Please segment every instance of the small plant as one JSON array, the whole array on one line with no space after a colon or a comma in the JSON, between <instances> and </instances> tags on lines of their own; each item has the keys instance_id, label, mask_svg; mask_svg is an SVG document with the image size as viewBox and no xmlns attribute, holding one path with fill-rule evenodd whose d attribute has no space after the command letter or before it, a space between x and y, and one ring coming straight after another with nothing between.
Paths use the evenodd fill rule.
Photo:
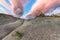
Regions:
<instances>
[{"instance_id":1,"label":"small plant","mask_svg":"<svg viewBox=\"0 0 60 40\"><path fill-rule=\"evenodd\" d=\"M21 38L22 36L23 38L23 33L16 31L14 35L12 36L16 36Z\"/></svg>"},{"instance_id":2,"label":"small plant","mask_svg":"<svg viewBox=\"0 0 60 40\"><path fill-rule=\"evenodd\" d=\"M9 15L3 14L1 12L0 17L2 17L7 18L8 16Z\"/></svg>"},{"instance_id":3,"label":"small plant","mask_svg":"<svg viewBox=\"0 0 60 40\"><path fill-rule=\"evenodd\" d=\"M44 14L40 14L41 17L45 17L45 15Z\"/></svg>"},{"instance_id":4,"label":"small plant","mask_svg":"<svg viewBox=\"0 0 60 40\"><path fill-rule=\"evenodd\" d=\"M44 13L40 12L42 13L37 17L45 17Z\"/></svg>"},{"instance_id":5,"label":"small plant","mask_svg":"<svg viewBox=\"0 0 60 40\"><path fill-rule=\"evenodd\" d=\"M21 37L23 36L23 33L16 31L16 36Z\"/></svg>"}]
</instances>

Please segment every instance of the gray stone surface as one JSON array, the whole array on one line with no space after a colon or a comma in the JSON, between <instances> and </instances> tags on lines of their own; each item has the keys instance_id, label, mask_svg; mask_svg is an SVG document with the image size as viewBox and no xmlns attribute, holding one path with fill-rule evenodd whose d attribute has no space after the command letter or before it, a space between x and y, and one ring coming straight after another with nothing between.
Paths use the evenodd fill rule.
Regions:
<instances>
[{"instance_id":1,"label":"gray stone surface","mask_svg":"<svg viewBox=\"0 0 60 40\"><path fill-rule=\"evenodd\" d=\"M25 21L24 24L16 29L7 36L1 40L60 40L60 18L56 18L52 17L53 18L49 17L40 17L42 18L39 17L35 19L28 22ZM23 37L22 38L14 36L11 36L16 33L16 31L24 33Z\"/></svg>"},{"instance_id":2,"label":"gray stone surface","mask_svg":"<svg viewBox=\"0 0 60 40\"><path fill-rule=\"evenodd\" d=\"M0 40L10 33L11 32L16 28L21 25L22 25L24 21L20 19L15 18L11 16L5 15L0 14Z\"/></svg>"}]
</instances>

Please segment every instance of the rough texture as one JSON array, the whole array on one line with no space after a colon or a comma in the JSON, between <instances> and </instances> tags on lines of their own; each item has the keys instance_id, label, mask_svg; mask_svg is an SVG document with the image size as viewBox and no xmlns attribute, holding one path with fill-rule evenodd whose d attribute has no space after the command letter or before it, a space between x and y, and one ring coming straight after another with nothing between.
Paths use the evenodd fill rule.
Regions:
<instances>
[{"instance_id":1,"label":"rough texture","mask_svg":"<svg viewBox=\"0 0 60 40\"><path fill-rule=\"evenodd\" d=\"M52 17L53 18L49 17L39 17L35 19L28 22L25 21L23 25L19 27L15 30L9 34L9 35L2 39L3 40L60 40L60 18L56 18ZM11 35L14 35L16 31L24 33L23 37L22 38L14 36Z\"/></svg>"},{"instance_id":2,"label":"rough texture","mask_svg":"<svg viewBox=\"0 0 60 40\"><path fill-rule=\"evenodd\" d=\"M3 38L11 32L16 28L21 25L23 24L23 20L19 19L6 15L4 15L0 14L0 40Z\"/></svg>"}]
</instances>

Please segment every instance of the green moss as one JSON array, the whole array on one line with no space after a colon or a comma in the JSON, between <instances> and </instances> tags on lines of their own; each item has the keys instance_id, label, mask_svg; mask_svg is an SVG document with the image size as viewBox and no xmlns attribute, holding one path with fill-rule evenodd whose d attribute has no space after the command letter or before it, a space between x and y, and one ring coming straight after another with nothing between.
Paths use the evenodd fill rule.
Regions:
<instances>
[{"instance_id":1,"label":"green moss","mask_svg":"<svg viewBox=\"0 0 60 40\"><path fill-rule=\"evenodd\" d=\"M51 17L60 18L60 16L56 15L46 16L42 13L38 16L37 15L38 18L43 17Z\"/></svg>"},{"instance_id":2,"label":"green moss","mask_svg":"<svg viewBox=\"0 0 60 40\"><path fill-rule=\"evenodd\" d=\"M23 33L16 31L16 34L15 35L19 37L23 37Z\"/></svg>"},{"instance_id":3,"label":"green moss","mask_svg":"<svg viewBox=\"0 0 60 40\"><path fill-rule=\"evenodd\" d=\"M6 14L0 14L0 17L6 17Z\"/></svg>"},{"instance_id":4,"label":"green moss","mask_svg":"<svg viewBox=\"0 0 60 40\"><path fill-rule=\"evenodd\" d=\"M16 31L14 34L12 34L13 37L17 37L22 38L24 34L21 32Z\"/></svg>"},{"instance_id":5,"label":"green moss","mask_svg":"<svg viewBox=\"0 0 60 40\"><path fill-rule=\"evenodd\" d=\"M16 31L16 32L15 36L22 37L23 37L23 33Z\"/></svg>"},{"instance_id":6,"label":"green moss","mask_svg":"<svg viewBox=\"0 0 60 40\"><path fill-rule=\"evenodd\" d=\"M40 17L45 17L45 15L44 14L40 14Z\"/></svg>"}]
</instances>

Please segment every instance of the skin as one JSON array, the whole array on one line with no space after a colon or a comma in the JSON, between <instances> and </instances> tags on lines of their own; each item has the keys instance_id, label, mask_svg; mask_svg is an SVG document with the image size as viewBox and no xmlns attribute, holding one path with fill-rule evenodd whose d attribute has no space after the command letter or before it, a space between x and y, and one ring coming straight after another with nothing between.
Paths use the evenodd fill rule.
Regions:
<instances>
[{"instance_id":1,"label":"skin","mask_svg":"<svg viewBox=\"0 0 60 40\"><path fill-rule=\"evenodd\" d=\"M23 14L23 10L24 6L28 3L28 0L10 0L11 4L12 4L12 8L13 12L17 15L22 15Z\"/></svg>"},{"instance_id":2,"label":"skin","mask_svg":"<svg viewBox=\"0 0 60 40\"><path fill-rule=\"evenodd\" d=\"M33 5L31 9L26 16L25 19L31 19L34 17L38 16L42 13L44 13L48 11L50 9L59 5L60 5L60 0L52 0L54 1L50 0L36 0L36 1ZM33 16L30 18L29 17L29 16Z\"/></svg>"},{"instance_id":3,"label":"skin","mask_svg":"<svg viewBox=\"0 0 60 40\"><path fill-rule=\"evenodd\" d=\"M10 0L10 1L12 5L12 11L17 15L19 15L23 13L23 7L20 1L18 0Z\"/></svg>"},{"instance_id":4,"label":"skin","mask_svg":"<svg viewBox=\"0 0 60 40\"><path fill-rule=\"evenodd\" d=\"M5 0L0 0L0 4L1 4L7 8L8 9L12 10L13 9L9 6L7 5L9 4L6 4ZM9 14L9 12L6 12L3 8L3 11L7 14Z\"/></svg>"},{"instance_id":5,"label":"skin","mask_svg":"<svg viewBox=\"0 0 60 40\"><path fill-rule=\"evenodd\" d=\"M0 0L0 4L2 4L4 6L8 9L14 12L13 15L11 15L13 14L6 11L4 9L2 10L6 13L5 14L15 16L19 16L23 14L23 8L28 2L28 0L9 0L9 1L11 4L11 6L8 5L5 1L6 0Z\"/></svg>"},{"instance_id":6,"label":"skin","mask_svg":"<svg viewBox=\"0 0 60 40\"><path fill-rule=\"evenodd\" d=\"M33 5L31 9L26 16L22 17L24 16L20 17L23 19L31 19L35 18L35 17L40 15L41 13L45 13L46 12L52 8L56 6L60 5L60 0L52 0L54 1L50 0L36 0L36 1ZM10 0L10 2L12 5L13 6L9 6L3 1L5 0L0 0L0 4L2 4L12 11L14 12L14 14L18 15L16 16L21 16L19 15L23 14L23 7L27 4L29 0ZM13 15L12 14L12 16L13 16ZM14 16L15 16L16 15L14 15Z\"/></svg>"}]
</instances>

